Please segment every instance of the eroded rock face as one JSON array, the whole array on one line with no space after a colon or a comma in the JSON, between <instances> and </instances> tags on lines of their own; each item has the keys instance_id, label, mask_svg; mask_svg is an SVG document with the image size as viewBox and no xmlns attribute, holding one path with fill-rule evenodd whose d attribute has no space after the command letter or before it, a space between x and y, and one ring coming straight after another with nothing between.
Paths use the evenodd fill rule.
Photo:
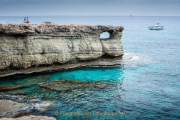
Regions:
<instances>
[{"instance_id":1,"label":"eroded rock face","mask_svg":"<svg viewBox=\"0 0 180 120\"><path fill-rule=\"evenodd\" d=\"M93 60L102 57L103 55L107 55L112 57L121 56L123 55L123 47L121 41L122 32L124 28L121 26L114 26L92 25L88 25L66 24L53 24L45 22L41 24L27 24L21 23L23 24L9 23L0 23L0 70L5 70L13 68L17 69L18 68L28 68L34 66L46 65L59 64L70 63L74 63L78 61L84 61ZM110 32L110 38L106 39L100 39L100 34L104 32Z\"/></svg>"}]
</instances>

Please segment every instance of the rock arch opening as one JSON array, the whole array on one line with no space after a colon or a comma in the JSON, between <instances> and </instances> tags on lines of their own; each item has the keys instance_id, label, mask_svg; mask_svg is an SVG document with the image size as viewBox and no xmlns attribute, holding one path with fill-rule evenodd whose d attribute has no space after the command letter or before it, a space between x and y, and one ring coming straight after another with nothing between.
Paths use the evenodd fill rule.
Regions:
<instances>
[{"instance_id":1,"label":"rock arch opening","mask_svg":"<svg viewBox=\"0 0 180 120\"><path fill-rule=\"evenodd\" d=\"M106 39L110 38L110 33L108 32L104 32L100 34L100 39Z\"/></svg>"}]
</instances>

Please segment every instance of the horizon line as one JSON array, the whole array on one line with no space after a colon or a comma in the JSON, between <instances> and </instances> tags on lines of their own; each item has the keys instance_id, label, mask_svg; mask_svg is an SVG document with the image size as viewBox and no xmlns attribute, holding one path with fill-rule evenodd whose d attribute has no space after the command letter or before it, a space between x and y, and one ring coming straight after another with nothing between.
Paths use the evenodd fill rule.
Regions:
<instances>
[{"instance_id":1,"label":"horizon line","mask_svg":"<svg viewBox=\"0 0 180 120\"><path fill-rule=\"evenodd\" d=\"M38 17L51 16L89 16L93 17L91 16L102 17L109 17L107 16L116 17L180 17L180 16L160 16L162 15L158 16L140 16L136 15L138 16L134 15L29 15L28 18L29 16ZM27 17L25 15L12 15L14 16L9 15L1 16L0 14L0 17Z\"/></svg>"}]
</instances>

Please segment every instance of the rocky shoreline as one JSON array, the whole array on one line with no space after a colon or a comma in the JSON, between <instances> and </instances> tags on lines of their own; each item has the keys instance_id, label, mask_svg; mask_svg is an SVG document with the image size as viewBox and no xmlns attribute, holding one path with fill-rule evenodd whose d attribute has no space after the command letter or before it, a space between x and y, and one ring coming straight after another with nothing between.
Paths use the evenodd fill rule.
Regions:
<instances>
[{"instance_id":1,"label":"rocky shoreline","mask_svg":"<svg viewBox=\"0 0 180 120\"><path fill-rule=\"evenodd\" d=\"M14 90L14 85L6 86L4 84L4 88L9 88L7 89L0 90L0 118L14 118L21 117L21 116L34 114L41 115L41 113L44 113L54 104L55 100L61 99L62 100L66 103L72 103L73 100L74 102L74 96L75 98L78 96L84 97L88 97L93 91L99 91L107 89L111 90L112 89L116 89L117 85L112 82L108 81L89 81L85 82L77 80L59 79L51 81L44 82L46 81L40 81L42 82L36 84L39 90L44 94L48 94L45 99L46 100L40 99L42 100L38 99L38 95L34 96L26 94L23 94L23 89L22 91L20 87L19 90ZM51 94L51 93L54 92L55 96L53 98ZM35 111L37 112L32 112Z\"/></svg>"},{"instance_id":2,"label":"rocky shoreline","mask_svg":"<svg viewBox=\"0 0 180 120\"><path fill-rule=\"evenodd\" d=\"M40 24L31 24L9 23L0 23L0 78L18 74L27 74L45 72L66 70L80 67L91 66L112 66L121 64L122 60L123 50L121 39L124 28L121 26L89 25L67 24L53 24L49 22L44 22ZM95 91L100 91L104 89L117 89L117 85L109 81L86 81L59 79L51 81L48 81L48 75L43 77L35 77L33 80L29 79L23 79L23 83L16 83L12 85L8 85L4 84L0 85L0 117L2 120L21 119L33 120L40 119L54 120L56 118L41 116L31 116L31 114L36 115L33 111L37 112L41 115L45 112L54 104L56 100L60 99L64 102L73 104L74 100L80 96L85 99ZM107 31L110 35L110 37L106 39L101 39L100 34Z\"/></svg>"}]
</instances>

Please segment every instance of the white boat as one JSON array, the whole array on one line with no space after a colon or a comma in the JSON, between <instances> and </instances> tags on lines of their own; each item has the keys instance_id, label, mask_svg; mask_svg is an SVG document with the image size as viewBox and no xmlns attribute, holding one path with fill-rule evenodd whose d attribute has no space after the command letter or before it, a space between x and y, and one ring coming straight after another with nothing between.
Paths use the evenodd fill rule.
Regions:
<instances>
[{"instance_id":1,"label":"white boat","mask_svg":"<svg viewBox=\"0 0 180 120\"><path fill-rule=\"evenodd\" d=\"M151 30L163 30L164 28L164 27L159 25L159 23L156 24L156 25L148 27L150 31Z\"/></svg>"}]
</instances>

